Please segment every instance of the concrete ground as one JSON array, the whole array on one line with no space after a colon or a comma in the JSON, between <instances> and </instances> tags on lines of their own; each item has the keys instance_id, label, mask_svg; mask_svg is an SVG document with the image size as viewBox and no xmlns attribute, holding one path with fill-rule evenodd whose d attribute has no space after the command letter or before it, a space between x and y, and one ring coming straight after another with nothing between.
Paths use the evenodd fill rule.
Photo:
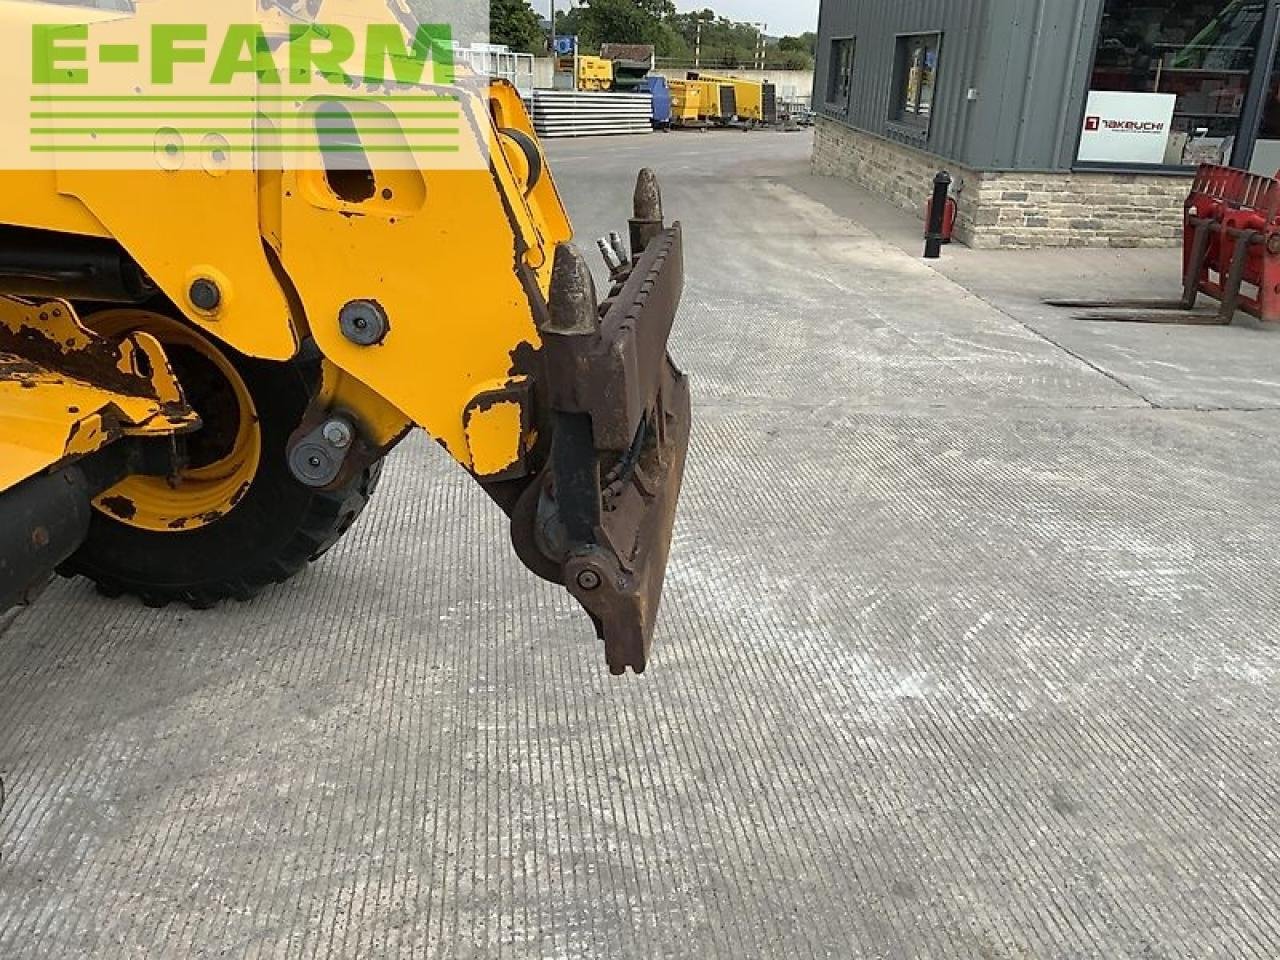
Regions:
<instances>
[{"instance_id":1,"label":"concrete ground","mask_svg":"<svg viewBox=\"0 0 1280 960\"><path fill-rule=\"evenodd\" d=\"M1085 325L1039 305L1041 295L1099 290L1149 295L1177 282L1172 251L998 254L951 250L935 269L916 259L917 226L843 185L805 175L806 135L703 135L553 144L553 161L585 240L622 222L633 169L648 162L664 175L669 212L688 225L689 288L674 348L694 376L698 411L688 482L654 666L644 678L609 679L588 624L565 596L525 574L507 548L503 519L424 439L404 445L369 515L325 563L255 602L204 613L103 601L82 583L59 583L0 639L0 772L10 795L0 820L0 957L1172 958L1280 956L1279 498L1280 340L1268 331Z\"/></svg>"}]
</instances>

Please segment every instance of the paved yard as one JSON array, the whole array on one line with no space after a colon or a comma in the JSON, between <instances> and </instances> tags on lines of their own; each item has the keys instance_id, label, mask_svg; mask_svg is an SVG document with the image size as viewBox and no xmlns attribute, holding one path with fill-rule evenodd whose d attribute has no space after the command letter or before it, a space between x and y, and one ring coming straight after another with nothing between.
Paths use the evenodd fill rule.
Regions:
<instances>
[{"instance_id":1,"label":"paved yard","mask_svg":"<svg viewBox=\"0 0 1280 960\"><path fill-rule=\"evenodd\" d=\"M10 796L0 820L0 957L900 958L1275 957L1280 954L1280 577L1280 369L1280 336L1261 331L1087 326L1039 306L1039 295L1172 283L1172 252L996 255L950 250L936 271L914 258L912 229L846 187L805 176L806 135L722 134L556 144L551 152L584 240L622 221L634 167L651 162L664 176L669 211L687 223L690 283L675 348L695 377L698 412L687 491L654 667L644 678L609 679L587 623L567 598L525 574L507 548L503 519L422 439L404 445L369 516L326 563L255 602L205 614L103 601L82 583L59 583L0 638L0 769Z\"/></svg>"}]
</instances>

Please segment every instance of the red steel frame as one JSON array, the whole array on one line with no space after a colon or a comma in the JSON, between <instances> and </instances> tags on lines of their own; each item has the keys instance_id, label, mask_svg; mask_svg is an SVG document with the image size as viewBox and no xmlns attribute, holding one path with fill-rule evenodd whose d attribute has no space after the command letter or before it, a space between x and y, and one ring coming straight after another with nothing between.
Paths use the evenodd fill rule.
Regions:
<instances>
[{"instance_id":1,"label":"red steel frame","mask_svg":"<svg viewBox=\"0 0 1280 960\"><path fill-rule=\"evenodd\" d=\"M1266 323L1280 323L1280 181L1222 165L1202 164L1197 171L1185 208L1184 245L1184 303L1189 310L1199 293L1222 302L1220 314L1226 323L1238 309ZM1256 289L1252 297L1243 291L1246 284Z\"/></svg>"}]
</instances>

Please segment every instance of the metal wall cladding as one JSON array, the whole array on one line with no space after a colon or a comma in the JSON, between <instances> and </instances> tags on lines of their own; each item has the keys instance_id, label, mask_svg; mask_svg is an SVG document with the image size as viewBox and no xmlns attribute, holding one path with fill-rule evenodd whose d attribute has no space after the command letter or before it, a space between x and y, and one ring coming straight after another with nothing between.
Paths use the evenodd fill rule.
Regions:
<instances>
[{"instance_id":1,"label":"metal wall cladding","mask_svg":"<svg viewBox=\"0 0 1280 960\"><path fill-rule=\"evenodd\" d=\"M1074 157L1103 0L822 0L814 109L855 128L918 147L979 170L1069 170ZM897 93L895 82L898 37L903 34L939 32L942 36L933 109L927 140L891 119ZM832 40L849 37L856 41L849 103L830 103L827 96Z\"/></svg>"}]
</instances>

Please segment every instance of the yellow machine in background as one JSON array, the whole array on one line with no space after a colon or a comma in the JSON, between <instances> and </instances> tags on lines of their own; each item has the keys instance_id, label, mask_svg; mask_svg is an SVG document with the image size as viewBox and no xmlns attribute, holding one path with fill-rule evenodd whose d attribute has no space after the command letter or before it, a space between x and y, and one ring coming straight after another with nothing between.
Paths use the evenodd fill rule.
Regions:
<instances>
[{"instance_id":1,"label":"yellow machine in background","mask_svg":"<svg viewBox=\"0 0 1280 960\"><path fill-rule=\"evenodd\" d=\"M690 80L719 84L721 92L717 100L716 120L726 123L735 119L757 124L775 124L778 120L776 85L767 82L701 73L689 73ZM728 103L730 94L726 93L726 87L731 92L732 104Z\"/></svg>"},{"instance_id":2,"label":"yellow machine in background","mask_svg":"<svg viewBox=\"0 0 1280 960\"><path fill-rule=\"evenodd\" d=\"M777 105L776 88L770 83L690 72L685 80L669 80L672 99L672 123L676 126L726 126L733 123L742 123L750 125L777 123Z\"/></svg>"},{"instance_id":3,"label":"yellow machine in background","mask_svg":"<svg viewBox=\"0 0 1280 960\"><path fill-rule=\"evenodd\" d=\"M669 80L672 102L672 124L678 127L704 126L717 120L721 115L722 105L721 101L722 85L714 81L698 79Z\"/></svg>"},{"instance_id":4,"label":"yellow machine in background","mask_svg":"<svg viewBox=\"0 0 1280 960\"><path fill-rule=\"evenodd\" d=\"M585 55L577 57L577 89L583 91L611 91L614 87L614 66L612 61L595 56Z\"/></svg>"},{"instance_id":5,"label":"yellow machine in background","mask_svg":"<svg viewBox=\"0 0 1280 960\"><path fill-rule=\"evenodd\" d=\"M665 352L683 286L681 230L665 223L656 179L642 171L633 200L629 250L617 234L605 247L612 287L601 302L517 91L500 81L481 94L470 88L423 88L457 96L467 132L488 149L488 169L379 169L376 153L355 169L226 170L192 144L189 164L172 164L173 151L133 170L25 170L0 173L0 609L29 600L55 570L92 579L104 593L207 607L229 598L244 599L297 573L348 532L373 493L383 458L413 426L427 430L510 517L514 549L534 572L569 589L594 619L613 673L646 668L691 426L688 384ZM128 18L130 13L0 0L0 35L27 35L36 21ZM405 5L391 0L390 12L412 32ZM320 14L307 2L288 17Z\"/></svg>"}]
</instances>

